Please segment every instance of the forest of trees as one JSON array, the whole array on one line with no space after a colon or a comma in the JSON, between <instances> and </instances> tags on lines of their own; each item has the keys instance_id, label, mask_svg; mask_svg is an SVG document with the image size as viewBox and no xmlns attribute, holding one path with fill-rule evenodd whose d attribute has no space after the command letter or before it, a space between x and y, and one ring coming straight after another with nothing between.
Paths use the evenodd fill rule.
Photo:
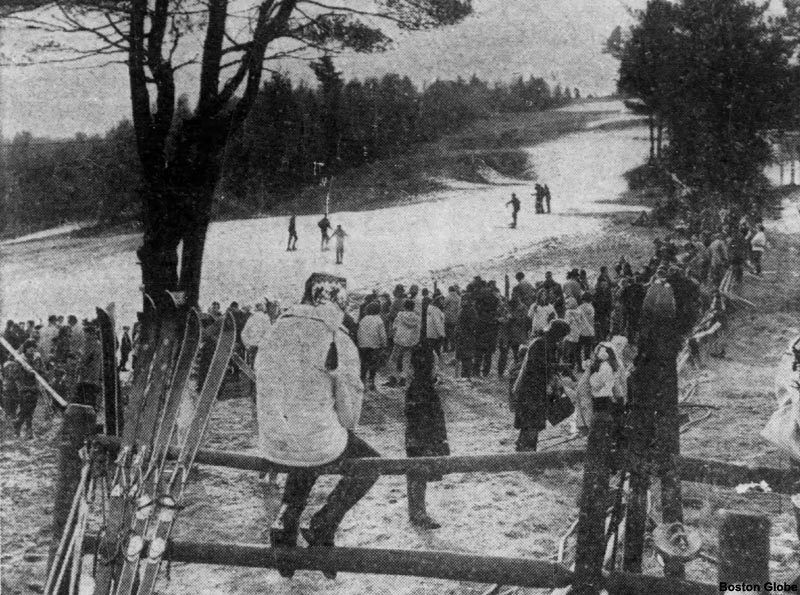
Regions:
<instances>
[{"instance_id":1,"label":"forest of trees","mask_svg":"<svg viewBox=\"0 0 800 595\"><path fill-rule=\"evenodd\" d=\"M495 112L533 112L560 106L580 97L580 90L550 85L541 78L519 78L509 83L490 84L473 76L470 80L436 81L420 89L409 78L390 73L380 78L345 80L328 57L311 64L318 84L295 83L286 75L277 73L264 83L244 126L228 140L219 191L250 212L268 211L300 187L365 163L407 152L417 144L431 141ZM24 231L76 220L95 220L104 225L136 220L139 215L139 167L133 125L126 119L103 135L78 134L72 139L56 140L33 137L23 132L2 146L7 172L2 189L4 215L0 220L0 232ZM173 128L192 115L193 108L185 96L177 100Z\"/></svg>"},{"instance_id":2,"label":"forest of trees","mask_svg":"<svg viewBox=\"0 0 800 595\"><path fill-rule=\"evenodd\" d=\"M800 101L800 68L794 59L800 46L800 5L794 0L785 0L786 14L780 17L767 17L768 4L745 0L649 0L645 9L637 13L638 21L628 32L617 28L607 42L606 51L620 60L618 87L620 92L639 101L651 120L651 161L657 160L690 185L720 194L729 200L747 203L762 178L763 167L770 161L770 149L766 136L769 130L797 129Z\"/></svg>"}]
</instances>

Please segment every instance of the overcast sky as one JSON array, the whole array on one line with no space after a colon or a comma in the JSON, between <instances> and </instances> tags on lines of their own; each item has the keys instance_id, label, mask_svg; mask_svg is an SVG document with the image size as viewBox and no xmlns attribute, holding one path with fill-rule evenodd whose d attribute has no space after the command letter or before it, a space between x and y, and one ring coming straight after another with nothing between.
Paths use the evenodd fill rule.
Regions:
<instances>
[{"instance_id":1,"label":"overcast sky","mask_svg":"<svg viewBox=\"0 0 800 595\"><path fill-rule=\"evenodd\" d=\"M397 37L393 50L377 55L354 55L337 58L337 67L348 76L362 77L394 72L410 76L418 85L440 78L468 77L474 73L486 80L507 80L519 74L541 76L551 82L580 88L584 94L606 94L614 90L617 62L601 53L602 45L615 26L631 23L626 7L641 8L646 0L474 0L475 14L457 26L425 33L405 33ZM122 65L93 69L51 65L0 68L0 107L3 137L8 138L24 130L43 136L57 137L70 136L78 132L101 133L130 114L126 71ZM6 55L23 46L31 33L5 30L1 38ZM196 86L192 72L179 79L179 93L188 93L193 103ZM309 77L310 72L305 63L287 63L282 66L297 76Z\"/></svg>"}]
</instances>

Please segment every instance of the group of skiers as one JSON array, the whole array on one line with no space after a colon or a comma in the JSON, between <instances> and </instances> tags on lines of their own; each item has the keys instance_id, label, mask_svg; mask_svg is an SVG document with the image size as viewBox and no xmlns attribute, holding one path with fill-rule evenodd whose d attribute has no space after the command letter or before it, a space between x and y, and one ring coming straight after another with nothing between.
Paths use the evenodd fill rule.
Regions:
<instances>
[{"instance_id":1,"label":"group of skiers","mask_svg":"<svg viewBox=\"0 0 800 595\"><path fill-rule=\"evenodd\" d=\"M535 191L533 195L535 198L535 213L540 214L551 213L551 191L547 184L542 185L537 183L535 186ZM512 193L511 198L506 204L507 207L511 205L512 211L512 221L510 227L514 230L517 226L519 213L521 210L521 201L516 193Z\"/></svg>"},{"instance_id":2,"label":"group of skiers","mask_svg":"<svg viewBox=\"0 0 800 595\"><path fill-rule=\"evenodd\" d=\"M96 321L84 320L81 324L75 315L68 316L65 323L63 316L50 315L46 325L38 324L28 320L27 326L8 320L3 336L11 347L23 355L29 367L47 381L57 393L67 400L99 407L102 394L102 349ZM4 414L18 437L25 426L27 438L33 438L32 420L42 390L34 374L9 355L5 349L0 349L0 363L2 367L2 383L0 387ZM121 351L121 367L131 353L132 344L129 334L129 329L125 326Z\"/></svg>"},{"instance_id":3,"label":"group of skiers","mask_svg":"<svg viewBox=\"0 0 800 595\"><path fill-rule=\"evenodd\" d=\"M324 214L322 219L318 223L321 235L321 251L328 251L331 235L336 239L336 264L342 264L344 256L344 238L348 236L340 224L337 225L332 234L329 233L333 227L327 214ZM298 238L296 215L292 214L289 219L287 251L296 251Z\"/></svg>"}]
</instances>

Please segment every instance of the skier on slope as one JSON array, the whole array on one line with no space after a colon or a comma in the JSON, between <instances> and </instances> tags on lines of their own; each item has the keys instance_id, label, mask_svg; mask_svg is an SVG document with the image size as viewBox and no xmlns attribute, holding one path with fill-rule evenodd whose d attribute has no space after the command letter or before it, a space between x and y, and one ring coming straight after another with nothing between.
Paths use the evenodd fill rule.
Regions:
<instances>
[{"instance_id":1,"label":"skier on slope","mask_svg":"<svg viewBox=\"0 0 800 595\"><path fill-rule=\"evenodd\" d=\"M321 233L321 251L324 251L328 249L330 238L328 233L332 226L326 212L326 214L323 217L318 223Z\"/></svg>"},{"instance_id":2,"label":"skier on slope","mask_svg":"<svg viewBox=\"0 0 800 595\"><path fill-rule=\"evenodd\" d=\"M287 251L295 251L298 238L296 227L296 215L292 214L289 221L288 232L289 236L287 246Z\"/></svg>"},{"instance_id":3,"label":"skier on slope","mask_svg":"<svg viewBox=\"0 0 800 595\"><path fill-rule=\"evenodd\" d=\"M255 363L257 379L257 411L261 453L268 460L291 467L286 479L282 507L270 533L273 546L296 546L300 519L321 467L343 459L380 456L374 449L353 432L360 415L363 396L358 352L344 327L343 296L346 279L314 272L307 281L302 303L288 309L267 331L261 341ZM327 498L326 504L311 517L309 526L302 534L310 546L332 546L337 528L345 515L369 490L380 476L377 472L365 475L345 474ZM292 577L293 569L285 567L280 569L282 576Z\"/></svg>"},{"instance_id":4,"label":"skier on slope","mask_svg":"<svg viewBox=\"0 0 800 595\"><path fill-rule=\"evenodd\" d=\"M338 224L333 234L336 239L336 264L343 264L344 246L344 238L348 236L348 234L342 228L341 224Z\"/></svg>"},{"instance_id":5,"label":"skier on slope","mask_svg":"<svg viewBox=\"0 0 800 595\"><path fill-rule=\"evenodd\" d=\"M519 210L520 212L521 203L519 199L514 192L511 194L511 200L506 203L506 206L512 205L512 221L511 228L515 229L517 225L517 221Z\"/></svg>"}]
</instances>

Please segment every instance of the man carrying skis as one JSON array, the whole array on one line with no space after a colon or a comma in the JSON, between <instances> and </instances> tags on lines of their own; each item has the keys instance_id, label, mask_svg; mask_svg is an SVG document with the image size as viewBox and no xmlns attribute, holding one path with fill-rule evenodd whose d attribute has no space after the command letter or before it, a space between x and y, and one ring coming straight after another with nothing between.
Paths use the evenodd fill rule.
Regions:
<instances>
[{"instance_id":1,"label":"man carrying skis","mask_svg":"<svg viewBox=\"0 0 800 595\"><path fill-rule=\"evenodd\" d=\"M345 279L315 272L307 281L301 305L290 307L267 331L260 344L255 364L257 380L257 411L261 453L268 460L291 467L287 477L281 510L271 530L272 546L296 546L300 518L323 466L345 459L380 456L375 450L353 432L360 415L363 396L358 352L343 324ZM369 490L379 477L378 472L366 475L345 474L327 498L326 504L312 516L309 527L302 531L309 546L333 546L336 530L345 515ZM293 572L291 568L281 568L281 574L289 578Z\"/></svg>"},{"instance_id":2,"label":"man carrying skis","mask_svg":"<svg viewBox=\"0 0 800 595\"><path fill-rule=\"evenodd\" d=\"M521 203L519 199L514 192L512 193L510 201L505 205L507 206L512 205L512 221L511 228L515 229L517 225L517 220L520 209Z\"/></svg>"},{"instance_id":3,"label":"man carrying skis","mask_svg":"<svg viewBox=\"0 0 800 595\"><path fill-rule=\"evenodd\" d=\"M321 233L321 251L324 251L328 249L330 238L328 232L332 226L326 212L326 214L323 217L318 223Z\"/></svg>"}]
</instances>

